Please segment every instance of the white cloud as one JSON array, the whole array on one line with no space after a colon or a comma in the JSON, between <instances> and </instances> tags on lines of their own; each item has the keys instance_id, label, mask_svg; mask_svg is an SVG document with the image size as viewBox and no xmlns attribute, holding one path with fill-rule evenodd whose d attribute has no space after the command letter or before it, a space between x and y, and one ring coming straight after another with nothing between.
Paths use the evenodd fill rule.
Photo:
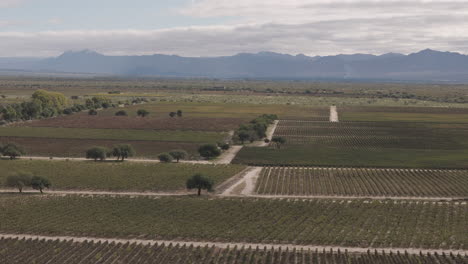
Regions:
<instances>
[{"instance_id":1,"label":"white cloud","mask_svg":"<svg viewBox=\"0 0 468 264\"><path fill-rule=\"evenodd\" d=\"M430 28L425 21L417 17L409 17L396 20L392 19L373 20L365 19L340 20L297 24L249 24L226 26L193 27L158 30L126 30L104 31L53 31L33 33L19 32L0 32L0 56L50 56L57 55L66 50L77 50L87 48L109 55L140 54L152 54L156 53L175 54L186 56L210 56L229 55L241 52L271 51L295 54L300 53L311 55L323 55L341 53L351 53L362 52L383 53L391 51L408 53L427 48L456 51L467 53L468 34L466 32L468 22L462 17L447 16L433 18Z\"/></svg>"},{"instance_id":2,"label":"white cloud","mask_svg":"<svg viewBox=\"0 0 468 264\"><path fill-rule=\"evenodd\" d=\"M0 0L0 8L6 8L15 7L21 4L27 0Z\"/></svg>"},{"instance_id":3,"label":"white cloud","mask_svg":"<svg viewBox=\"0 0 468 264\"><path fill-rule=\"evenodd\" d=\"M468 0L409 0L405 1L381 0L248 0L198 0L178 12L185 15L198 17L237 16L236 22L225 25L174 28L159 30L116 30L23 32L0 32L0 56L46 56L57 55L65 50L89 48L109 55L162 53L189 56L207 56L230 55L241 52L271 51L295 54L321 55L343 53L374 53L397 52L409 53L427 48L468 53Z\"/></svg>"}]
</instances>

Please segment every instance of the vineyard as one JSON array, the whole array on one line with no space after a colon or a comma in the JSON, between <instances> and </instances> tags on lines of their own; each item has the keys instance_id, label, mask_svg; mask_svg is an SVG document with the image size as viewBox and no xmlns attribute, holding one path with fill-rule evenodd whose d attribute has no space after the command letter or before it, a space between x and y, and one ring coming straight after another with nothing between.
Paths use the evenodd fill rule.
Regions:
<instances>
[{"instance_id":1,"label":"vineyard","mask_svg":"<svg viewBox=\"0 0 468 264\"><path fill-rule=\"evenodd\" d=\"M27 171L36 175L46 177L52 181L54 190L89 190L112 191L149 191L153 192L185 190L185 184L187 179L195 173L201 173L212 179L215 185L223 182L243 170L246 166L238 165L215 165L193 164L167 164L145 163L123 163L77 162L55 161L54 162L34 160L20 160L12 162L0 160L0 188L5 183L5 179L11 174L16 172Z\"/></svg>"},{"instance_id":2,"label":"vineyard","mask_svg":"<svg viewBox=\"0 0 468 264\"><path fill-rule=\"evenodd\" d=\"M60 264L65 263L69 264L78 263L162 263L166 264L193 263L205 263L220 264L224 263L237 264L329 264L397 264L403 263L412 264L430 264L461 264L468 263L468 257L459 255L442 255L438 254L418 255L413 255L402 253L379 254L372 252L364 254L352 254L344 252L280 249L276 250L264 248L238 247L222 248L203 246L182 246L170 244L139 245L127 243L91 242L54 241L37 240L0 239L0 258L4 264L23 263L41 263Z\"/></svg>"},{"instance_id":3,"label":"vineyard","mask_svg":"<svg viewBox=\"0 0 468 264\"><path fill-rule=\"evenodd\" d=\"M397 248L468 249L468 236L466 236L466 221L468 217L468 207L465 202L429 202L346 200L292 200L228 198L162 197L158 198L140 197L131 198L96 196L89 197L75 196L34 196L4 195L0 198L0 233L23 233L49 235L152 239L241 242L260 243L292 243L302 245L331 245L335 246L380 248L389 247Z\"/></svg>"},{"instance_id":4,"label":"vineyard","mask_svg":"<svg viewBox=\"0 0 468 264\"><path fill-rule=\"evenodd\" d=\"M384 169L342 168L311 168L289 167L270 167L263 169L257 182L256 191L259 194L278 195L295 195L299 196L316 195L335 196L333 195L346 196L386 196L439 197L468 197L468 171L464 170L438 170L416 169Z\"/></svg>"},{"instance_id":5,"label":"vineyard","mask_svg":"<svg viewBox=\"0 0 468 264\"><path fill-rule=\"evenodd\" d=\"M421 124L409 124L393 122L342 122L338 123L322 122L314 122L283 120L279 124L275 132L276 136L286 137L288 144L296 145L295 144L301 145L305 144L330 146L335 147L374 148L432 149L461 149L467 146L468 144L464 136L468 130L468 126L462 126L458 125L453 127L447 126L443 128L437 128L432 126Z\"/></svg>"}]
</instances>

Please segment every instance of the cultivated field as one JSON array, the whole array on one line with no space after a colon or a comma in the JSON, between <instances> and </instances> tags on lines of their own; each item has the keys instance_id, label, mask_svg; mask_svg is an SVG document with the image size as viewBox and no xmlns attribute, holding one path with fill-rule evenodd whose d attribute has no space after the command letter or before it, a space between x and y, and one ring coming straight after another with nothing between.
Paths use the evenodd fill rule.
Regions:
<instances>
[{"instance_id":1,"label":"cultivated field","mask_svg":"<svg viewBox=\"0 0 468 264\"><path fill-rule=\"evenodd\" d=\"M428 264L462 264L468 262L468 258L460 255L439 255L435 254L423 255L411 255L400 253L381 255L376 253L358 254L351 254L344 252L325 252L287 249L275 250L263 248L236 247L228 249L204 246L180 246L168 244L140 245L103 242L103 243L84 242L32 240L0 239L0 257L5 264L22 263L49 263L53 264L72 263L159 263L169 264L190 263L205 263L220 264L224 263L237 264L307 264L311 263L324 264L349 264L353 263L360 264L368 263L377 264L398 264L402 263L413 264L423 263Z\"/></svg>"},{"instance_id":2,"label":"cultivated field","mask_svg":"<svg viewBox=\"0 0 468 264\"><path fill-rule=\"evenodd\" d=\"M322 196L373 196L384 197L388 196L417 197L468 197L468 170L435 170L413 169L378 169L346 168L311 168L289 167L270 167L262 170L256 186L256 193L271 195Z\"/></svg>"},{"instance_id":3,"label":"cultivated field","mask_svg":"<svg viewBox=\"0 0 468 264\"><path fill-rule=\"evenodd\" d=\"M451 249L467 249L466 222L468 215L468 207L465 203L451 202L407 202L354 200L315 200L295 201L267 199L207 198L183 197L137 198L58 196L33 196L1 195L0 200L0 233L24 233L48 235L60 235L154 239L166 239L263 243L289 243L311 245L328 245L377 248L381 247Z\"/></svg>"},{"instance_id":4,"label":"cultivated field","mask_svg":"<svg viewBox=\"0 0 468 264\"><path fill-rule=\"evenodd\" d=\"M136 151L136 158L157 158L158 154L176 149L181 149L186 150L193 159L200 157L197 150L200 144L194 143L179 142L157 141L140 141L118 140L75 139L41 138L17 137L0 137L0 143L14 143L23 146L27 154L31 156L56 157L84 157L87 150L95 146L102 146L110 149L116 144L131 144Z\"/></svg>"},{"instance_id":5,"label":"cultivated field","mask_svg":"<svg viewBox=\"0 0 468 264\"><path fill-rule=\"evenodd\" d=\"M16 172L26 171L39 176L47 177L53 183L52 190L89 190L112 191L149 191L153 192L168 191L176 191L185 190L185 185L186 181L194 172L201 173L212 179L216 185L235 175L244 169L245 167L241 165L212 165L190 164L165 164L143 163L131 163L109 162L104 163L89 161L90 162L57 161L53 162L33 160L20 160L11 162L0 160L0 187L5 181L6 177Z\"/></svg>"},{"instance_id":6,"label":"cultivated field","mask_svg":"<svg viewBox=\"0 0 468 264\"><path fill-rule=\"evenodd\" d=\"M324 122L314 122L291 120L281 120L275 132L275 136L280 136L285 138L287 142L281 149L269 148L265 149L253 148L244 148L239 154L235 162L262 165L304 165L370 167L439 168L468 168L468 162L465 158L468 154L468 138L465 136L468 132L467 124L449 123L418 123L396 122L342 122L338 123Z\"/></svg>"}]
</instances>

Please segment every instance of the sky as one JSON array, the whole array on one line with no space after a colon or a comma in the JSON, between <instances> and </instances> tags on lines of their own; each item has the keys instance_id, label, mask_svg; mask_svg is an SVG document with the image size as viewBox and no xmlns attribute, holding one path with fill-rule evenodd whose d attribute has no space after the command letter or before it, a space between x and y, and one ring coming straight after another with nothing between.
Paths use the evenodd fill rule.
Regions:
<instances>
[{"instance_id":1,"label":"sky","mask_svg":"<svg viewBox=\"0 0 468 264\"><path fill-rule=\"evenodd\" d=\"M292 54L325 55L361 53L383 54L389 52L410 53L429 48L437 50L468 53L468 0L257 0L68 0L0 0L0 57L42 57L57 56L65 51L89 49L108 55L130 55L171 54L194 57L219 56L266 51Z\"/></svg>"}]
</instances>

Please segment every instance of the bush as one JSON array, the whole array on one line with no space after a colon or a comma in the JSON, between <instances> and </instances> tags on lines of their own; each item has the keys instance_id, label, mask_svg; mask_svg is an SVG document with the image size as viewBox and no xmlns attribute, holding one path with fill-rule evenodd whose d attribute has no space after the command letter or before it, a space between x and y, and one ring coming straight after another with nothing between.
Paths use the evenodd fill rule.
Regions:
<instances>
[{"instance_id":1,"label":"bush","mask_svg":"<svg viewBox=\"0 0 468 264\"><path fill-rule=\"evenodd\" d=\"M20 156L25 154L25 152L22 147L16 145L12 143L10 143L0 148L0 153L4 156L9 156L11 160L12 160Z\"/></svg>"},{"instance_id":2,"label":"bush","mask_svg":"<svg viewBox=\"0 0 468 264\"><path fill-rule=\"evenodd\" d=\"M162 153L158 155L158 159L162 162L165 163L169 163L173 161L173 157L168 153Z\"/></svg>"},{"instance_id":3,"label":"bush","mask_svg":"<svg viewBox=\"0 0 468 264\"><path fill-rule=\"evenodd\" d=\"M33 176L31 180L31 185L33 189L38 190L42 193L44 188L49 188L51 185L50 181L48 179L41 177L37 176Z\"/></svg>"},{"instance_id":4,"label":"bush","mask_svg":"<svg viewBox=\"0 0 468 264\"><path fill-rule=\"evenodd\" d=\"M143 117L145 117L149 115L150 114L147 110L143 109L141 109L137 111L137 115Z\"/></svg>"},{"instance_id":5,"label":"bush","mask_svg":"<svg viewBox=\"0 0 468 264\"><path fill-rule=\"evenodd\" d=\"M223 150L227 150L231 147L230 146L228 143L220 142L222 143L218 143L219 148L221 148Z\"/></svg>"},{"instance_id":6,"label":"bush","mask_svg":"<svg viewBox=\"0 0 468 264\"><path fill-rule=\"evenodd\" d=\"M178 163L180 159L184 159L188 157L188 153L184 150L174 150L168 153L174 158L174 160L175 158Z\"/></svg>"},{"instance_id":7,"label":"bush","mask_svg":"<svg viewBox=\"0 0 468 264\"><path fill-rule=\"evenodd\" d=\"M123 110L119 110L121 111L117 111L115 114L115 116L128 116L127 112Z\"/></svg>"},{"instance_id":8,"label":"bush","mask_svg":"<svg viewBox=\"0 0 468 264\"><path fill-rule=\"evenodd\" d=\"M94 147L86 151L86 158L89 159L94 159L95 161L100 160L102 161L106 159L109 151L106 148L102 147Z\"/></svg>"},{"instance_id":9,"label":"bush","mask_svg":"<svg viewBox=\"0 0 468 264\"><path fill-rule=\"evenodd\" d=\"M198 151L200 155L201 156L205 158L209 159L217 157L221 155L221 151L216 145L212 144L206 144L199 147Z\"/></svg>"},{"instance_id":10,"label":"bush","mask_svg":"<svg viewBox=\"0 0 468 264\"><path fill-rule=\"evenodd\" d=\"M94 109L90 109L88 112L89 115L96 115L99 113Z\"/></svg>"},{"instance_id":11,"label":"bush","mask_svg":"<svg viewBox=\"0 0 468 264\"><path fill-rule=\"evenodd\" d=\"M23 188L27 186L31 186L31 182L32 178L31 174L27 173L18 173L14 175L12 175L7 177L6 181L5 186L9 187L16 188L18 189L21 194L23 189Z\"/></svg>"}]
</instances>

